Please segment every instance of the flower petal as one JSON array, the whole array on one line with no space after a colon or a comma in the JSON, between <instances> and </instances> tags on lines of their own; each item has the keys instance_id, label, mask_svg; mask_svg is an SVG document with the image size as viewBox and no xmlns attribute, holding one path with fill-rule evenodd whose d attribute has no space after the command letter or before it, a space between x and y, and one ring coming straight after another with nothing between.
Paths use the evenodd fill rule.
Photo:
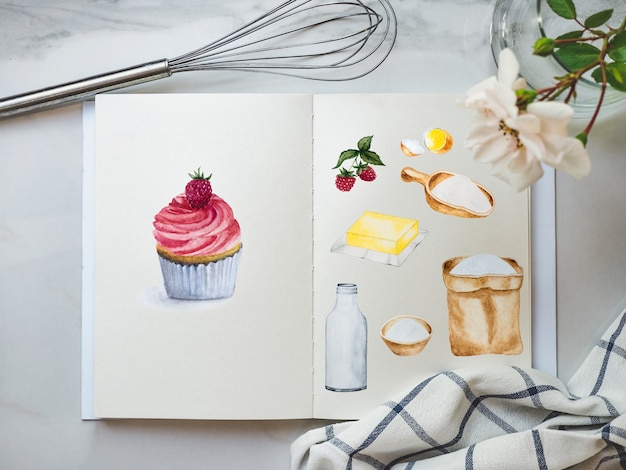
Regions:
<instances>
[{"instance_id":1,"label":"flower petal","mask_svg":"<svg viewBox=\"0 0 626 470\"><path fill-rule=\"evenodd\" d=\"M526 88L527 84L527 83L524 78L520 77L513 83L512 88L514 90L520 90Z\"/></svg>"},{"instance_id":2,"label":"flower petal","mask_svg":"<svg viewBox=\"0 0 626 470\"><path fill-rule=\"evenodd\" d=\"M510 88L505 87L498 83L492 88L485 91L486 102L486 106L500 121L509 117L517 117L519 111L516 105L517 99L515 92Z\"/></svg>"},{"instance_id":3,"label":"flower petal","mask_svg":"<svg viewBox=\"0 0 626 470\"><path fill-rule=\"evenodd\" d=\"M539 134L527 133L520 133L518 137L526 152L526 157L530 160L543 161L543 156L546 152L546 147L545 143Z\"/></svg>"},{"instance_id":4,"label":"flower petal","mask_svg":"<svg viewBox=\"0 0 626 470\"><path fill-rule=\"evenodd\" d=\"M589 156L581 141L575 138L567 137L561 142L560 153L555 162L546 162L555 168L555 169L566 172L579 179L580 179L590 174L591 164Z\"/></svg>"},{"instance_id":5,"label":"flower petal","mask_svg":"<svg viewBox=\"0 0 626 470\"><path fill-rule=\"evenodd\" d=\"M471 126L465 140L465 143L468 148L471 148L475 146L480 145L487 141L500 135L496 127L492 126L483 122L477 122Z\"/></svg>"},{"instance_id":6,"label":"flower petal","mask_svg":"<svg viewBox=\"0 0 626 470\"><path fill-rule=\"evenodd\" d=\"M508 136L504 135L491 126L474 126L471 130L466 139L466 146L474 151L474 159L479 162L492 163L506 157L506 156L516 149L516 142Z\"/></svg>"},{"instance_id":7,"label":"flower petal","mask_svg":"<svg viewBox=\"0 0 626 470\"><path fill-rule=\"evenodd\" d=\"M507 159L511 152L511 150L514 150L505 138L496 138L498 139L493 139L476 148L474 152L474 158L477 162L486 163L494 163L503 159Z\"/></svg>"},{"instance_id":8,"label":"flower petal","mask_svg":"<svg viewBox=\"0 0 626 470\"><path fill-rule=\"evenodd\" d=\"M531 162L523 171L516 171L515 162L523 161L525 157L522 155L523 151L517 150L509 154L507 158L495 163L492 167L492 173L497 177L514 187L517 191L521 191L536 182L543 174L543 169L541 165L538 161Z\"/></svg>"},{"instance_id":9,"label":"flower petal","mask_svg":"<svg viewBox=\"0 0 626 470\"><path fill-rule=\"evenodd\" d=\"M564 103L552 102L535 102L528 105L527 110L528 113L538 117L541 121L542 128L541 132L555 134L565 137L568 133L568 126L574 112L571 106Z\"/></svg>"},{"instance_id":10,"label":"flower petal","mask_svg":"<svg viewBox=\"0 0 626 470\"><path fill-rule=\"evenodd\" d=\"M542 122L537 116L530 114L526 113L519 116L514 122L506 121L505 123L510 127L516 129L523 134L535 134L539 133L542 129Z\"/></svg>"},{"instance_id":11,"label":"flower petal","mask_svg":"<svg viewBox=\"0 0 626 470\"><path fill-rule=\"evenodd\" d=\"M468 100L475 101L474 95L484 92L484 90L491 88L498 82L495 76L491 76L469 89L466 95L466 99L461 102L467 106Z\"/></svg>"},{"instance_id":12,"label":"flower petal","mask_svg":"<svg viewBox=\"0 0 626 470\"><path fill-rule=\"evenodd\" d=\"M539 161L533 161L530 165L524 172L511 172L509 176L509 182L518 192L523 190L535 183L543 174L543 169Z\"/></svg>"},{"instance_id":13,"label":"flower petal","mask_svg":"<svg viewBox=\"0 0 626 470\"><path fill-rule=\"evenodd\" d=\"M514 53L509 48L505 48L500 51L498 58L498 70L497 77L499 82L511 88L519 76L519 63Z\"/></svg>"}]
</instances>

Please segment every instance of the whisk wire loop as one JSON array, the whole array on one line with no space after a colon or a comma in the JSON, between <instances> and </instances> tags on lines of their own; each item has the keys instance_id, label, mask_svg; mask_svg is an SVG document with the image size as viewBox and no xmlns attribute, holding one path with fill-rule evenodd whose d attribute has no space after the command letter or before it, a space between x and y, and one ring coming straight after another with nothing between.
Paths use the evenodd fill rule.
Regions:
<instances>
[{"instance_id":1,"label":"whisk wire loop","mask_svg":"<svg viewBox=\"0 0 626 470\"><path fill-rule=\"evenodd\" d=\"M284 21L296 15L302 16L303 13L324 7L325 8L335 5L355 5L355 2L340 2L324 3L320 5L314 5L303 8L302 5L310 3L312 0L306 0L303 4L301 0L289 0L273 10L244 25L221 38L207 45L173 59L172 62L183 61L200 57L216 49L224 46L272 25L279 21ZM334 17L326 18L312 25L309 25L264 38L260 41L264 41L292 33L321 24L347 17L345 15L341 17ZM363 5L368 14L378 15L371 8ZM288 5L296 4L296 6L288 9L283 9ZM280 12L280 16L274 16L276 12ZM237 46L240 48L246 46L246 44ZM283 45L283 47L291 47L291 45ZM363 14L361 11L357 14ZM354 11L351 15L355 15Z\"/></svg>"},{"instance_id":2,"label":"whisk wire loop","mask_svg":"<svg viewBox=\"0 0 626 470\"><path fill-rule=\"evenodd\" d=\"M360 0L317 2L313 0L289 0L270 12L261 16L229 34L205 46L170 60L172 72L208 70L260 71L317 80L337 81L354 79L373 71L382 61L360 71L356 75L331 77L318 75L314 76L302 74L306 71L345 68L363 63L382 47L386 41L390 43L385 58L388 54L395 40L396 30L395 14L387 0L378 0L385 12L380 13ZM280 43L276 42L288 36L294 39L307 34L313 35L324 26L329 26L343 22L347 32L326 37ZM374 44L369 43L384 21L384 27ZM257 33L272 28L271 33L259 38L253 37Z\"/></svg>"}]
</instances>

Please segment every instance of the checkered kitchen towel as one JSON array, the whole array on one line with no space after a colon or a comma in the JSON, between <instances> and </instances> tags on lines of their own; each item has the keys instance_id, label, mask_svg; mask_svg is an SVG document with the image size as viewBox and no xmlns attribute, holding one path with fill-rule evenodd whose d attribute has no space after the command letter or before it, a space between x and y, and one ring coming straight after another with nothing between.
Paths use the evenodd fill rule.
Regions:
<instances>
[{"instance_id":1,"label":"checkered kitchen towel","mask_svg":"<svg viewBox=\"0 0 626 470\"><path fill-rule=\"evenodd\" d=\"M440 373L420 383L399 400L383 404L358 421L333 425L310 431L292 443L292 469L321 470L346 469L360 470L383 469L403 470L414 469L599 469L626 468L626 312L618 317L594 348L576 373L566 385L548 374L536 370L511 367L462 369Z\"/></svg>"}]
</instances>

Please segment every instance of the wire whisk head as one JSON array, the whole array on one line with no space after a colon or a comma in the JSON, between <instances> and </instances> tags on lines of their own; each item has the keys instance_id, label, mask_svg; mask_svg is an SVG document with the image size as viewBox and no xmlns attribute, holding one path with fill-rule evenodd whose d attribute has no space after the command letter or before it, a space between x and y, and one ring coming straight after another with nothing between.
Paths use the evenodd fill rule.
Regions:
<instances>
[{"instance_id":1,"label":"wire whisk head","mask_svg":"<svg viewBox=\"0 0 626 470\"><path fill-rule=\"evenodd\" d=\"M388 56L395 42L397 31L397 23L394 10L388 0L375 0L377 9L360 0L331 1L323 0L288 0L268 12L217 40L195 50L168 61L172 73L187 71L210 70L226 70L270 73L324 81L344 81L361 77L375 70Z\"/></svg>"}]
</instances>

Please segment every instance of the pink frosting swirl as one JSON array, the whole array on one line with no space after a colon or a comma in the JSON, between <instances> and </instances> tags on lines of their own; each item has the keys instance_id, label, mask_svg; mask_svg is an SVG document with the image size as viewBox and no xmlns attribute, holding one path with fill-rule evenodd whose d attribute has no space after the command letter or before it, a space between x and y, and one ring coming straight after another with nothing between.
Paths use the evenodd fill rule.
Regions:
<instances>
[{"instance_id":1,"label":"pink frosting swirl","mask_svg":"<svg viewBox=\"0 0 626 470\"><path fill-rule=\"evenodd\" d=\"M241 242L241 230L231 208L222 198L213 194L209 203L204 208L192 208L183 193L175 197L168 206L164 207L155 217L153 224L155 229L153 233L158 245L177 256L208 256L223 253L236 247Z\"/></svg>"}]
</instances>

